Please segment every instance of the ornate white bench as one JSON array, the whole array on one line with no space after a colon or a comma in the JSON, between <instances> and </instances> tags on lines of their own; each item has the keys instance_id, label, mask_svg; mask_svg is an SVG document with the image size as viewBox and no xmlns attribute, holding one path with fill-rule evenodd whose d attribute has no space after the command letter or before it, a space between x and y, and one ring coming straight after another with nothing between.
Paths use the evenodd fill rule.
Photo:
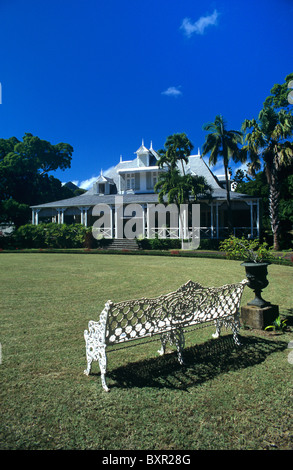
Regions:
<instances>
[{"instance_id":1,"label":"ornate white bench","mask_svg":"<svg viewBox=\"0 0 293 470\"><path fill-rule=\"evenodd\" d=\"M213 338L219 337L222 325L232 329L235 345L241 345L238 338L239 318L239 307L244 288L248 281L246 279L239 283L213 288L204 287L197 283L189 281L177 290L153 299L144 298L116 303L108 301L100 315L99 322L89 321L88 330L83 331L86 345L87 369L83 372L89 376L91 369L92 361L99 361L102 385L105 391L109 391L106 382L107 357L106 352L107 347L119 343L127 342L160 334L161 344L160 354L164 354L167 341L176 345L179 363L183 364L182 353L185 344L184 335L184 328L212 321L216 323L216 331Z\"/></svg>"}]
</instances>

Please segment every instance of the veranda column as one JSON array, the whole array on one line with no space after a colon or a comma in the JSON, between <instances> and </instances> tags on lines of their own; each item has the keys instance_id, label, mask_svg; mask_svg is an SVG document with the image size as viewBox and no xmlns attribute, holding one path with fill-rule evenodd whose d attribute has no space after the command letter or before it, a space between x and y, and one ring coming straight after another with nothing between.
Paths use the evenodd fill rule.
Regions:
<instances>
[{"instance_id":1,"label":"veranda column","mask_svg":"<svg viewBox=\"0 0 293 470\"><path fill-rule=\"evenodd\" d=\"M40 209L36 209L35 214L36 212L35 217L35 225L38 225L39 221L38 215L40 211Z\"/></svg>"},{"instance_id":2,"label":"veranda column","mask_svg":"<svg viewBox=\"0 0 293 470\"><path fill-rule=\"evenodd\" d=\"M250 209L250 224L251 238L253 238L253 202L251 201L249 201Z\"/></svg>"},{"instance_id":3,"label":"veranda column","mask_svg":"<svg viewBox=\"0 0 293 470\"><path fill-rule=\"evenodd\" d=\"M89 209L89 207L85 207L83 208L84 210L84 224L86 228L88 224L88 213L87 213Z\"/></svg>"},{"instance_id":4,"label":"veranda column","mask_svg":"<svg viewBox=\"0 0 293 470\"><path fill-rule=\"evenodd\" d=\"M56 208L57 214L58 212L57 219L57 223L60 224L61 222L60 213L61 209L60 208Z\"/></svg>"},{"instance_id":5,"label":"veranda column","mask_svg":"<svg viewBox=\"0 0 293 470\"><path fill-rule=\"evenodd\" d=\"M259 213L260 213L259 208L259 199L257 199L257 222L256 220L257 226L257 238L259 238L260 234L260 228Z\"/></svg>"},{"instance_id":6,"label":"veranda column","mask_svg":"<svg viewBox=\"0 0 293 470\"><path fill-rule=\"evenodd\" d=\"M145 235L145 215L146 207L144 203L141 207L142 207L142 236L144 239Z\"/></svg>"},{"instance_id":7,"label":"veranda column","mask_svg":"<svg viewBox=\"0 0 293 470\"><path fill-rule=\"evenodd\" d=\"M114 230L113 223L113 205L111 205L109 206L111 211L110 216L110 238L114 238L114 232L113 228Z\"/></svg>"},{"instance_id":8,"label":"veranda column","mask_svg":"<svg viewBox=\"0 0 293 470\"><path fill-rule=\"evenodd\" d=\"M32 209L32 225L38 225L38 214L40 211L40 209Z\"/></svg>"},{"instance_id":9,"label":"veranda column","mask_svg":"<svg viewBox=\"0 0 293 470\"><path fill-rule=\"evenodd\" d=\"M66 209L67 208L61 208L61 212L60 210L61 214L61 224L64 224L64 213Z\"/></svg>"},{"instance_id":10,"label":"veranda column","mask_svg":"<svg viewBox=\"0 0 293 470\"><path fill-rule=\"evenodd\" d=\"M212 203L210 204L211 210L211 238L214 238L214 216L213 212L214 204Z\"/></svg>"},{"instance_id":11,"label":"veranda column","mask_svg":"<svg viewBox=\"0 0 293 470\"><path fill-rule=\"evenodd\" d=\"M147 203L146 216L146 235L147 239L150 239L150 211L149 206Z\"/></svg>"},{"instance_id":12,"label":"veranda column","mask_svg":"<svg viewBox=\"0 0 293 470\"><path fill-rule=\"evenodd\" d=\"M220 203L216 202L216 234L218 240L219 238L219 204Z\"/></svg>"},{"instance_id":13,"label":"veranda column","mask_svg":"<svg viewBox=\"0 0 293 470\"><path fill-rule=\"evenodd\" d=\"M84 218L83 207L79 207L79 209L81 213L81 222L80 222L83 226L84 224Z\"/></svg>"}]
</instances>

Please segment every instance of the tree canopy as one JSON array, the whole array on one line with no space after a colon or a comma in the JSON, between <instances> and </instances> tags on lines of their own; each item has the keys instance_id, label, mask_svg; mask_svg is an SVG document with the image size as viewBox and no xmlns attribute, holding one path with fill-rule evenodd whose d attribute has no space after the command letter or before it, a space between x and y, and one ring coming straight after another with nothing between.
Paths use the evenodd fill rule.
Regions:
<instances>
[{"instance_id":1,"label":"tree canopy","mask_svg":"<svg viewBox=\"0 0 293 470\"><path fill-rule=\"evenodd\" d=\"M212 189L207 183L204 177L196 175L185 174L184 163L188 163L188 159L194 146L183 132L182 134L173 134L167 138L163 149L158 152L160 156L158 164L159 168L166 169L160 175L154 189L159 195L158 200L162 203L166 195L168 204L173 203L178 205L190 202L190 200L195 201L199 195L204 195L209 198ZM181 175L178 166L182 165L182 173Z\"/></svg>"},{"instance_id":2,"label":"tree canopy","mask_svg":"<svg viewBox=\"0 0 293 470\"><path fill-rule=\"evenodd\" d=\"M274 249L279 250L279 230L280 226L279 207L282 178L282 171L286 168L291 168L293 160L293 144L290 139L293 134L293 117L290 111L283 109L276 111L273 107L265 106L259 113L258 119L245 120L242 126L242 130L246 133L245 138L245 144L242 149L250 159L250 171L253 175L263 167L265 172L270 193L269 198L269 205L271 224L274 240Z\"/></svg>"},{"instance_id":3,"label":"tree canopy","mask_svg":"<svg viewBox=\"0 0 293 470\"><path fill-rule=\"evenodd\" d=\"M275 109L283 108L292 109L292 104L289 102L288 97L289 93L292 91L292 87L289 87L291 81L293 81L293 73L291 73L285 77L285 82L282 84L275 84L270 91L271 93L266 99L264 103L264 107L271 107Z\"/></svg>"},{"instance_id":4,"label":"tree canopy","mask_svg":"<svg viewBox=\"0 0 293 470\"><path fill-rule=\"evenodd\" d=\"M31 214L29 207L31 205L43 203L72 196L72 192L67 188L63 188L61 182L48 173L59 169L63 170L70 168L73 150L72 146L66 143L59 143L55 145L29 133L26 133L21 141L14 137L7 139L0 139L0 222L13 223L17 226L28 222Z\"/></svg>"},{"instance_id":5,"label":"tree canopy","mask_svg":"<svg viewBox=\"0 0 293 470\"><path fill-rule=\"evenodd\" d=\"M206 136L205 142L203 146L203 156L210 153L209 164L214 166L217 162L219 157L222 158L225 174L227 199L228 215L228 221L229 229L232 233L233 224L232 223L232 214L230 200L230 191L228 173L228 167L230 159L236 162L243 161L243 156L238 145L242 143L242 132L235 130L228 130L225 119L220 115L216 115L214 122L209 122L203 126L203 130L209 132Z\"/></svg>"},{"instance_id":6,"label":"tree canopy","mask_svg":"<svg viewBox=\"0 0 293 470\"><path fill-rule=\"evenodd\" d=\"M164 149L159 150L158 153L160 157L158 164L159 167L162 167L165 163L171 170L177 167L178 162L181 162L183 175L185 174L184 165L184 161L187 165L188 159L194 147L193 145L185 133L175 133L175 134L168 136L164 145Z\"/></svg>"}]
</instances>

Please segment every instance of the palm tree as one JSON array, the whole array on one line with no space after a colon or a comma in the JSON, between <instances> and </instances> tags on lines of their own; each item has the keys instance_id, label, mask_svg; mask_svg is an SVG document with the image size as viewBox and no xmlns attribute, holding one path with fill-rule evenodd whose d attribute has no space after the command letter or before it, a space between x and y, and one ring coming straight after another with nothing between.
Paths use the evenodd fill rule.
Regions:
<instances>
[{"instance_id":1,"label":"palm tree","mask_svg":"<svg viewBox=\"0 0 293 470\"><path fill-rule=\"evenodd\" d=\"M243 132L247 132L243 149L250 158L251 162L249 167L252 174L261 169L263 165L269 187L269 203L271 227L273 235L274 250L279 250L279 228L280 222L278 210L279 209L281 178L281 171L293 164L293 143L287 139L293 136L293 117L291 113L282 109L278 112L269 106L265 106L259 114L257 122L255 119L249 120L245 120L242 126Z\"/></svg>"},{"instance_id":2,"label":"palm tree","mask_svg":"<svg viewBox=\"0 0 293 470\"><path fill-rule=\"evenodd\" d=\"M167 196L167 200L168 204L175 203L178 207L182 204L188 204L190 201L190 195L194 202L199 195L209 197L212 190L211 186L208 185L204 177L196 175L194 176L189 174L185 175L181 175L178 169L175 168L161 173L159 179L154 188L155 191L158 192L158 199L160 203L164 203L164 196Z\"/></svg>"},{"instance_id":3,"label":"palm tree","mask_svg":"<svg viewBox=\"0 0 293 470\"><path fill-rule=\"evenodd\" d=\"M188 159L194 147L190 140L187 137L185 133L179 133L168 136L164 145L164 149L159 150L158 153L160 157L158 164L159 168L165 165L172 169L176 168L178 162L181 162L182 168L182 173L185 174L183 162L188 163Z\"/></svg>"},{"instance_id":4,"label":"palm tree","mask_svg":"<svg viewBox=\"0 0 293 470\"><path fill-rule=\"evenodd\" d=\"M243 161L243 156L237 144L242 144L242 132L234 130L226 130L226 123L224 119L221 115L216 115L214 122L209 122L203 126L203 130L210 132L206 137L203 147L203 157L210 152L209 164L214 166L217 162L220 156L223 160L224 169L225 173L227 201L228 217L228 224L229 230L231 233L233 228L232 219L229 181L228 174L228 170L229 160L231 159L236 162Z\"/></svg>"},{"instance_id":5,"label":"palm tree","mask_svg":"<svg viewBox=\"0 0 293 470\"><path fill-rule=\"evenodd\" d=\"M161 173L159 179L154 188L155 192L157 192L159 203L164 203L164 196L167 196L168 205L174 203L179 210L180 221L183 227L183 220L181 217L180 205L189 203L192 196L193 202L196 201L198 196L210 197L213 188L208 184L203 176L193 175L195 176L189 174L185 175L180 174L178 168L173 168L169 167L168 170ZM182 249L184 246L184 242L182 237Z\"/></svg>"}]
</instances>

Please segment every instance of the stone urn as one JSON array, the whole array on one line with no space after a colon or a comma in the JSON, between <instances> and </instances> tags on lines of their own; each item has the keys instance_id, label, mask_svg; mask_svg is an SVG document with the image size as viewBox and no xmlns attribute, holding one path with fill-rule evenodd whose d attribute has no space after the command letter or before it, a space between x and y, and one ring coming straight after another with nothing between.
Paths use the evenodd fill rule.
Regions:
<instances>
[{"instance_id":1,"label":"stone urn","mask_svg":"<svg viewBox=\"0 0 293 470\"><path fill-rule=\"evenodd\" d=\"M268 275L267 266L272 263L267 262L244 262L240 265L245 267L246 275L249 282L248 285L255 293L255 298L251 301L247 303L247 305L262 308L272 305L261 297L261 293L264 288L268 286L269 282L267 279L267 273Z\"/></svg>"}]
</instances>

